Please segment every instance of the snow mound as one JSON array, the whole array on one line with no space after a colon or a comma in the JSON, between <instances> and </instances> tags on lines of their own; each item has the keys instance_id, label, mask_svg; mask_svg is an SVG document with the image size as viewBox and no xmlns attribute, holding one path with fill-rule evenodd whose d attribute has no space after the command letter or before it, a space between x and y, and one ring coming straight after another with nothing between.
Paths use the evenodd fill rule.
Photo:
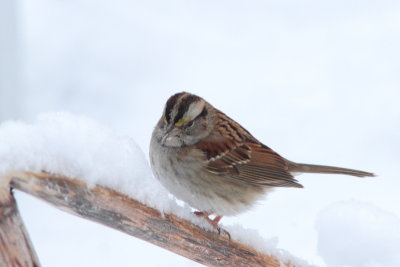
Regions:
<instances>
[{"instance_id":1,"label":"snow mound","mask_svg":"<svg viewBox=\"0 0 400 267\"><path fill-rule=\"evenodd\" d=\"M331 205L319 213L316 225L318 233L318 250L328 266L346 266L369 267L381 267L379 266L391 267L400 266L400 218L393 214L367 203L352 200L335 203Z\"/></svg>"},{"instance_id":2,"label":"snow mound","mask_svg":"<svg viewBox=\"0 0 400 267\"><path fill-rule=\"evenodd\" d=\"M39 172L43 170L53 173L79 179L85 182L90 186L100 185L114 189L162 212L171 212L196 224L206 229L211 229L208 223L192 214L190 207L178 205L176 202L153 176L143 153L133 140L128 137L119 137L111 130L87 117L74 115L67 113L61 112L57 113L48 113L40 115L34 123L28 123L12 121L6 122L0 125L0 177L11 171L28 171ZM229 228L232 238L249 245L259 250L286 260L296 261L296 259L284 250L276 248L277 241L267 241L256 233L246 230L239 226ZM306 266L304 262L299 260L298 266Z\"/></svg>"},{"instance_id":3,"label":"snow mound","mask_svg":"<svg viewBox=\"0 0 400 267\"><path fill-rule=\"evenodd\" d=\"M67 113L59 112L39 115L36 121L31 124L13 121L6 122L0 125L0 176L12 171L30 171L39 172L43 170L52 173L59 174L85 181L89 186L100 185L112 188L160 210L171 209L168 195L164 188L154 179L143 153L133 140L128 137L119 137L106 127L89 118L82 116L77 116Z\"/></svg>"},{"instance_id":4,"label":"snow mound","mask_svg":"<svg viewBox=\"0 0 400 267\"><path fill-rule=\"evenodd\" d=\"M290 263L297 267L301 267L312 266L304 260L298 258L292 255L287 251L283 249L277 248L278 242L279 241L277 237L266 239L261 236L257 230L251 229L246 228L239 224L234 225L230 225L222 227L227 230L232 236L236 241L254 248L260 251L267 251L269 255L272 255L277 258L281 260L282 263ZM283 267L287 265L282 264Z\"/></svg>"}]
</instances>

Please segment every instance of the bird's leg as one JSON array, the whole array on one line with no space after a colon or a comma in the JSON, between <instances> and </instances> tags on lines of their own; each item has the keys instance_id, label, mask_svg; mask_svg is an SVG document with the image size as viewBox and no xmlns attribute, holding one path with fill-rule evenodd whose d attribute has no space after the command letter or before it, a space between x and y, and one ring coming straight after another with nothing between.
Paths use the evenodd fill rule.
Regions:
<instances>
[{"instance_id":1,"label":"bird's leg","mask_svg":"<svg viewBox=\"0 0 400 267\"><path fill-rule=\"evenodd\" d=\"M221 220L223 216L217 216L213 219L210 219L209 216L213 213L208 212L204 212L196 211L194 213L196 216L203 217L211 226L217 230L219 235L221 234L221 231L228 236L229 240L231 239L230 233L229 232L225 230L220 228L218 225L219 221Z\"/></svg>"},{"instance_id":2,"label":"bird's leg","mask_svg":"<svg viewBox=\"0 0 400 267\"><path fill-rule=\"evenodd\" d=\"M218 228L218 224L219 222L222 218L222 216L217 216L213 219L210 219L209 216L213 214L209 212L205 212L195 211L194 214L199 217L202 217L208 221L214 228Z\"/></svg>"}]
</instances>

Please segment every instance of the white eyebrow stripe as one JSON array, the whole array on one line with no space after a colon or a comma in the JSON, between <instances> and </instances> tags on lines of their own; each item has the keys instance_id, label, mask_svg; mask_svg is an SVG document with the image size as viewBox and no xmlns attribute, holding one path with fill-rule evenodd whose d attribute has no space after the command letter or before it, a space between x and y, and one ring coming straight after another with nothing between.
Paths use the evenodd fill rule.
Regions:
<instances>
[{"instance_id":1,"label":"white eyebrow stripe","mask_svg":"<svg viewBox=\"0 0 400 267\"><path fill-rule=\"evenodd\" d=\"M185 117L189 118L191 120L195 119L203 110L205 105L205 103L203 100L199 100L192 103L190 105L184 116Z\"/></svg>"}]
</instances>

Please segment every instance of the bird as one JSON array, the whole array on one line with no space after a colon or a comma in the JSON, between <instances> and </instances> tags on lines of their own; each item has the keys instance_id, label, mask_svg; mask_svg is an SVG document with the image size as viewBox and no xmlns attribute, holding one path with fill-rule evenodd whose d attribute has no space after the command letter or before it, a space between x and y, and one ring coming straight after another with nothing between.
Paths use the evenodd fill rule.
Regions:
<instances>
[{"instance_id":1,"label":"bird","mask_svg":"<svg viewBox=\"0 0 400 267\"><path fill-rule=\"evenodd\" d=\"M289 187L302 188L303 186L294 178L294 174L305 173L340 174L362 177L374 177L374 173L345 168L329 166L299 163L288 160L257 139L248 131L234 120L199 96L186 92L180 92L171 96L167 101L164 107L163 114L154 128L151 139L149 152L150 162L154 175L170 193L196 210L195 215L202 217L220 232L218 224L223 216L237 215L246 211L276 187Z\"/></svg>"}]
</instances>

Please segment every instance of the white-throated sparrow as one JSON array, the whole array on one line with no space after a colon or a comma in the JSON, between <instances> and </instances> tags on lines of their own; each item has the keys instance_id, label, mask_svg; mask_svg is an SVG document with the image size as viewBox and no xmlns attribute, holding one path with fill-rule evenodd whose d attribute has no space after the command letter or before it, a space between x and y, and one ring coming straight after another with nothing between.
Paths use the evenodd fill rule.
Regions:
<instances>
[{"instance_id":1,"label":"white-throated sparrow","mask_svg":"<svg viewBox=\"0 0 400 267\"><path fill-rule=\"evenodd\" d=\"M163 114L153 132L150 147L150 159L154 174L171 193L197 210L196 214L205 217L215 228L223 215L233 215L247 210L268 191L275 187L302 187L291 173L320 173L343 174L360 177L375 176L372 173L344 168L296 163L284 158L255 138L243 127L200 97L186 92L182 92L171 96L166 103ZM207 217L212 214L217 216L212 220Z\"/></svg>"}]
</instances>

